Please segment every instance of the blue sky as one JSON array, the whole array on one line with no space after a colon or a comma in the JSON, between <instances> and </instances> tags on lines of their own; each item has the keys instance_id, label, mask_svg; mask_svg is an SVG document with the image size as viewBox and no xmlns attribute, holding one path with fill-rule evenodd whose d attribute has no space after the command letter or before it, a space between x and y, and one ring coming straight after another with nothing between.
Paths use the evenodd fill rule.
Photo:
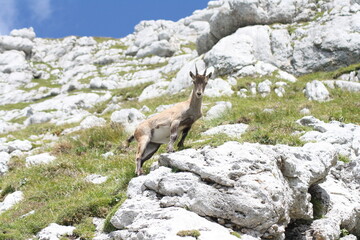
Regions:
<instances>
[{"instance_id":1,"label":"blue sky","mask_svg":"<svg viewBox=\"0 0 360 240\"><path fill-rule=\"evenodd\" d=\"M14 28L34 27L37 37L50 38L60 38L71 35L82 36L99 36L121 38L133 32L134 26L142 20L152 20L163 19L176 21L191 14L194 10L206 8L208 0L0 0L0 35L7 35Z\"/></svg>"}]
</instances>

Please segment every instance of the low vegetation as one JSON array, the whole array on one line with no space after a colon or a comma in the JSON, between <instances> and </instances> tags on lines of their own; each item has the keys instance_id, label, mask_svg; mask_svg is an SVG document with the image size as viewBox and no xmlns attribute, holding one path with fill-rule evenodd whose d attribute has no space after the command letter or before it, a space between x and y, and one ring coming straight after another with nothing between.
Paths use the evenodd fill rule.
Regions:
<instances>
[{"instance_id":1,"label":"low vegetation","mask_svg":"<svg viewBox=\"0 0 360 240\"><path fill-rule=\"evenodd\" d=\"M135 144L131 145L129 149L122 148L122 142L126 139L127 135L120 126L112 124L76 132L66 136L60 135L63 130L75 125L62 126L46 123L47 124L32 125L23 130L11 133L15 139L27 139L32 135L38 135L49 133L61 136L60 140L54 145L48 146L41 146L43 151L49 151L58 158L52 164L25 167L25 157L11 158L10 171L4 176L0 176L0 202L9 193L20 190L24 193L24 200L14 208L0 215L0 239L28 239L53 222L76 227L75 236L70 238L92 239L94 235L93 217L107 218L105 230L109 231L114 230L109 220L121 204L126 198L126 191L128 183L135 175L135 166L134 162ZM354 69L359 69L360 64L332 72L317 73L301 76L297 82L289 85L283 98L271 94L265 98L258 96L246 98L240 98L235 95L227 97L213 98L204 97L204 109L208 109L218 101L230 101L233 107L220 118L210 121L202 119L194 124L185 143L185 148L200 148L206 145L217 146L227 141L232 140L243 142L255 142L265 144L287 144L293 146L300 146L304 144L294 132L308 131L310 129L294 123L303 116L298 112L304 108L308 108L314 116L324 121L336 120L348 123L360 124L360 94L337 90L331 90L332 101L320 103L308 101L304 96L302 91L308 81L315 79L329 79ZM185 100L191 94L189 89L174 95L167 95L142 102L135 100L150 82L136 87L111 91L113 96L122 99L121 108L135 108L140 109L143 105L147 105L153 114L156 107L162 104L170 104ZM249 130L240 138L233 138L223 135L215 137L207 137L200 135L204 131L219 124L244 123L249 124ZM99 174L108 177L107 183L95 185L84 180L89 174ZM238 83L234 90L247 86L250 81L260 82L266 78L248 78L237 78ZM29 106L28 102L11 105L1 106L0 110L20 109ZM179 232L177 235L199 237L200 232L195 230ZM101 113L107 106L108 102L97 105L90 111L93 113ZM114 156L106 159L101 155L109 151L114 152ZM147 161L144 169L148 170L153 161ZM165 145L159 149L159 155L165 151ZM102 117L109 120L110 113ZM34 209L33 214L22 217ZM272 109L272 112L264 112L263 109ZM340 161L347 161L340 157Z\"/></svg>"},{"instance_id":2,"label":"low vegetation","mask_svg":"<svg viewBox=\"0 0 360 240\"><path fill-rule=\"evenodd\" d=\"M183 237L193 237L197 239L198 239L198 236L199 238L201 234L200 233L198 230L181 230L183 231L179 231L177 234L178 236Z\"/></svg>"}]
</instances>

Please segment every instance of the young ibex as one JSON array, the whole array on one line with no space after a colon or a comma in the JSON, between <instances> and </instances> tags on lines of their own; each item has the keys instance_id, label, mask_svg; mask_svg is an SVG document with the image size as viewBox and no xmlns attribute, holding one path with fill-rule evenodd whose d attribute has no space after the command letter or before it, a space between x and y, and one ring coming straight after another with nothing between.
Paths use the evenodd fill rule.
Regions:
<instances>
[{"instance_id":1,"label":"young ibex","mask_svg":"<svg viewBox=\"0 0 360 240\"><path fill-rule=\"evenodd\" d=\"M203 94L209 78L210 78L212 73L206 74L206 68L203 75L199 74L195 65L196 72L195 76L190 70L190 75L193 80L194 87L190 98L186 101L178 103L172 107L144 121L138 125L133 135L128 138L126 145L128 146L130 142L136 139L138 146L136 156L136 174L139 175L143 174L142 166L145 161L151 158L161 145L162 144L168 143L167 152L173 152L174 149L173 145L182 131L182 136L177 146L182 149L184 141L193 123L202 116L201 106Z\"/></svg>"}]
</instances>

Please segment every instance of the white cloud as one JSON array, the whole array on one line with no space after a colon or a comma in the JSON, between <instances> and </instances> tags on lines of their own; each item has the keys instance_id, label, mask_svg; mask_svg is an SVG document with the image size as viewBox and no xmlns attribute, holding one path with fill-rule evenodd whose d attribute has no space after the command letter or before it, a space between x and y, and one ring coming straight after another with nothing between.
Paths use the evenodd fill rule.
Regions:
<instances>
[{"instance_id":1,"label":"white cloud","mask_svg":"<svg viewBox=\"0 0 360 240\"><path fill-rule=\"evenodd\" d=\"M13 29L16 19L17 15L16 0L0 0L0 35L7 35Z\"/></svg>"},{"instance_id":2,"label":"white cloud","mask_svg":"<svg viewBox=\"0 0 360 240\"><path fill-rule=\"evenodd\" d=\"M31 11L33 15L34 19L40 22L45 20L51 16L52 10L50 0L29 0L29 8Z\"/></svg>"}]
</instances>

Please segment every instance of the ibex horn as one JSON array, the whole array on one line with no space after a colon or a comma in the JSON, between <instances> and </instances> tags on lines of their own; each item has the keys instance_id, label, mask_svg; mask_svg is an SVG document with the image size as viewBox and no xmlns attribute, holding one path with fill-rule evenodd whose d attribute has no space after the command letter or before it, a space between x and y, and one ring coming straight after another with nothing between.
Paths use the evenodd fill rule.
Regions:
<instances>
[{"instance_id":1,"label":"ibex horn","mask_svg":"<svg viewBox=\"0 0 360 240\"><path fill-rule=\"evenodd\" d=\"M207 69L206 67L203 75L206 76Z\"/></svg>"},{"instance_id":2,"label":"ibex horn","mask_svg":"<svg viewBox=\"0 0 360 240\"><path fill-rule=\"evenodd\" d=\"M198 75L198 70L195 62L195 65L196 75Z\"/></svg>"}]
</instances>

